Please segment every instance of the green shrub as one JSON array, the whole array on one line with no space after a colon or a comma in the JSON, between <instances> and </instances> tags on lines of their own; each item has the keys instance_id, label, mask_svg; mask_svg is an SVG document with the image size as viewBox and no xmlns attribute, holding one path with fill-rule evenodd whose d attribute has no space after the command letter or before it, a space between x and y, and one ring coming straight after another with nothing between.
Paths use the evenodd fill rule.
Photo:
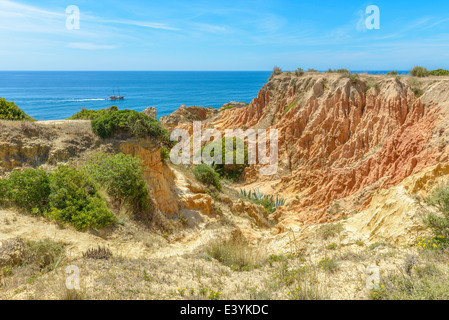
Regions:
<instances>
[{"instance_id":1,"label":"green shrub","mask_svg":"<svg viewBox=\"0 0 449 320\"><path fill-rule=\"evenodd\" d=\"M282 69L276 66L273 68L272 75L272 76L274 75L278 75L282 73L283 72Z\"/></svg>"},{"instance_id":2,"label":"green shrub","mask_svg":"<svg viewBox=\"0 0 449 320\"><path fill-rule=\"evenodd\" d=\"M339 269L339 265L338 264L334 259L328 258L324 258L318 262L318 267L323 270L329 272L333 273Z\"/></svg>"},{"instance_id":3,"label":"green shrub","mask_svg":"<svg viewBox=\"0 0 449 320\"><path fill-rule=\"evenodd\" d=\"M327 72L330 73L335 73L346 74L350 74L350 71L347 69L333 69L329 68Z\"/></svg>"},{"instance_id":4,"label":"green shrub","mask_svg":"<svg viewBox=\"0 0 449 320\"><path fill-rule=\"evenodd\" d=\"M50 193L50 182L49 175L44 171L40 169L24 169L26 170L12 172L7 180L2 180L0 187L3 186L3 191L0 191L0 197L2 197L12 205L16 206L18 208L30 211L36 213L43 213L47 208L48 200Z\"/></svg>"},{"instance_id":5,"label":"green shrub","mask_svg":"<svg viewBox=\"0 0 449 320\"><path fill-rule=\"evenodd\" d=\"M360 79L358 74L357 73L355 74L349 74L350 81L354 84L357 84Z\"/></svg>"},{"instance_id":6,"label":"green shrub","mask_svg":"<svg viewBox=\"0 0 449 320\"><path fill-rule=\"evenodd\" d=\"M143 211L148 209L149 195L147 186L143 176L142 161L138 158L121 153L113 156L109 156L105 154L99 154L93 157L86 166L86 170L97 183L105 188L109 195L121 204L126 203L135 211Z\"/></svg>"},{"instance_id":7,"label":"green shrub","mask_svg":"<svg viewBox=\"0 0 449 320\"><path fill-rule=\"evenodd\" d=\"M131 110L121 110L119 111L113 111L107 112L92 121L92 128L94 132L102 138L106 138L111 136L115 133L120 131L128 133L136 137L146 137L150 136L161 139L164 143L171 144L169 131L163 127L160 122L142 113Z\"/></svg>"},{"instance_id":8,"label":"green shrub","mask_svg":"<svg viewBox=\"0 0 449 320\"><path fill-rule=\"evenodd\" d=\"M209 144L201 149L201 153L203 154L204 148L209 147L211 151L210 156L213 157L214 155L214 150L217 149L222 148L222 157L221 164L212 164L212 166L217 173L222 177L227 179L234 180L238 179L242 174L244 170L248 165L248 150L247 146L243 142L243 151L241 147L243 141L239 138L235 137L232 137L233 140L233 145L232 150L226 150L226 143L231 137L225 137L220 140L214 141ZM243 164L237 164L237 155L240 155L243 154ZM231 156L233 160L231 164L226 164L226 158L231 158Z\"/></svg>"},{"instance_id":9,"label":"green shrub","mask_svg":"<svg viewBox=\"0 0 449 320\"><path fill-rule=\"evenodd\" d=\"M418 97L419 97L423 95L424 91L422 89L415 87L413 87L412 90L417 98Z\"/></svg>"},{"instance_id":10,"label":"green shrub","mask_svg":"<svg viewBox=\"0 0 449 320\"><path fill-rule=\"evenodd\" d=\"M296 76L300 76L304 75L304 70L301 68L297 68L295 71Z\"/></svg>"},{"instance_id":11,"label":"green shrub","mask_svg":"<svg viewBox=\"0 0 449 320\"><path fill-rule=\"evenodd\" d=\"M167 148L163 147L162 147L160 151L161 155L162 162L163 160L164 162L170 158L170 152Z\"/></svg>"},{"instance_id":12,"label":"green shrub","mask_svg":"<svg viewBox=\"0 0 449 320\"><path fill-rule=\"evenodd\" d=\"M76 229L81 230L91 227L96 228L100 228L116 222L116 218L108 209L105 202L101 199L94 184L92 179L88 176L87 172L79 171L75 168L64 166L60 166L54 173L48 173L40 169L27 169L11 173L8 179L0 180L0 200L21 209L23 209L34 214L40 214L55 220L71 223Z\"/></svg>"},{"instance_id":13,"label":"green shrub","mask_svg":"<svg viewBox=\"0 0 449 320\"><path fill-rule=\"evenodd\" d=\"M342 224L341 223L337 223L335 224L331 223L329 224L325 224L320 227L319 231L321 235L321 237L325 240L331 237L333 237L337 235L343 231L344 229Z\"/></svg>"},{"instance_id":14,"label":"green shrub","mask_svg":"<svg viewBox=\"0 0 449 320\"><path fill-rule=\"evenodd\" d=\"M26 114L25 112L18 107L16 106L14 102L9 102L5 99L4 98L0 98L0 119L9 120L33 121L34 119Z\"/></svg>"},{"instance_id":15,"label":"green shrub","mask_svg":"<svg viewBox=\"0 0 449 320\"><path fill-rule=\"evenodd\" d=\"M398 75L398 71L391 71L386 74L389 76L394 76Z\"/></svg>"},{"instance_id":16,"label":"green shrub","mask_svg":"<svg viewBox=\"0 0 449 320\"><path fill-rule=\"evenodd\" d=\"M211 185L215 186L218 190L221 190L221 185L218 173L216 173L214 169L209 166L205 164L201 164L196 166L193 170L193 172L196 178L201 182L206 184L207 185Z\"/></svg>"},{"instance_id":17,"label":"green shrub","mask_svg":"<svg viewBox=\"0 0 449 320\"><path fill-rule=\"evenodd\" d=\"M116 222L116 218L108 209L105 202L100 197L93 181L85 171L80 171L75 168L66 166L60 166L51 176L50 184L51 190L50 199L50 210L46 215L53 219L70 223L78 230L83 230L90 227L97 228L101 228Z\"/></svg>"},{"instance_id":18,"label":"green shrub","mask_svg":"<svg viewBox=\"0 0 449 320\"><path fill-rule=\"evenodd\" d=\"M306 71L312 73L318 72L319 71L313 68L310 68Z\"/></svg>"},{"instance_id":19,"label":"green shrub","mask_svg":"<svg viewBox=\"0 0 449 320\"><path fill-rule=\"evenodd\" d=\"M432 207L437 209L437 213L427 210L423 211L423 220L426 225L431 228L436 238L442 245L439 246L439 248L443 248L448 246L449 238L449 182L437 188L431 193L431 195L425 199L425 202Z\"/></svg>"},{"instance_id":20,"label":"green shrub","mask_svg":"<svg viewBox=\"0 0 449 320\"><path fill-rule=\"evenodd\" d=\"M410 72L411 75L413 76L420 77L424 77L429 76L429 71L425 68L419 66L415 66Z\"/></svg>"},{"instance_id":21,"label":"green shrub","mask_svg":"<svg viewBox=\"0 0 449 320\"><path fill-rule=\"evenodd\" d=\"M429 72L430 75L435 76L449 76L449 70L441 69L435 69L437 70L433 70Z\"/></svg>"},{"instance_id":22,"label":"green shrub","mask_svg":"<svg viewBox=\"0 0 449 320\"><path fill-rule=\"evenodd\" d=\"M94 120L110 111L118 111L118 107L116 106L111 106L110 108L97 110L83 109L66 120Z\"/></svg>"}]
</instances>

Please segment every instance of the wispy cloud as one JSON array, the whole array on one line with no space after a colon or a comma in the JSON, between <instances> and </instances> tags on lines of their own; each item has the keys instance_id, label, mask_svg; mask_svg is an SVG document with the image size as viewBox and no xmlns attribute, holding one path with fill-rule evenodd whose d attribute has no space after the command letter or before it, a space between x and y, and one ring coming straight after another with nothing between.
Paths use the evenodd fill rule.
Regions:
<instances>
[{"instance_id":1,"label":"wispy cloud","mask_svg":"<svg viewBox=\"0 0 449 320\"><path fill-rule=\"evenodd\" d=\"M67 47L74 49L91 50L108 50L117 48L119 46L111 45L106 45L91 43L76 42L72 42L67 45Z\"/></svg>"},{"instance_id":2,"label":"wispy cloud","mask_svg":"<svg viewBox=\"0 0 449 320\"><path fill-rule=\"evenodd\" d=\"M173 31L177 31L180 29L167 25L168 24L153 22L139 21L123 19L112 20L89 16L83 16L83 18L89 21L91 21L101 23L106 23L117 24L128 25L137 26L145 28L157 29Z\"/></svg>"}]
</instances>

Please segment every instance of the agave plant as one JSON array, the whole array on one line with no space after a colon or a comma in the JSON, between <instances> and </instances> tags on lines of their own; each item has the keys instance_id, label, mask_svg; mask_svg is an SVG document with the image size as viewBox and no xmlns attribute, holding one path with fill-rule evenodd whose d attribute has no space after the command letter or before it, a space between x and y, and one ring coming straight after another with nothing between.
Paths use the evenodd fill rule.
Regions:
<instances>
[{"instance_id":1,"label":"agave plant","mask_svg":"<svg viewBox=\"0 0 449 320\"><path fill-rule=\"evenodd\" d=\"M271 196L265 195L258 188L248 191L245 189L240 189L240 196L247 199L251 201L254 201L269 200L270 212L274 212L277 208L285 205L285 200L283 197L279 197L277 194L275 198L272 194Z\"/></svg>"}]
</instances>

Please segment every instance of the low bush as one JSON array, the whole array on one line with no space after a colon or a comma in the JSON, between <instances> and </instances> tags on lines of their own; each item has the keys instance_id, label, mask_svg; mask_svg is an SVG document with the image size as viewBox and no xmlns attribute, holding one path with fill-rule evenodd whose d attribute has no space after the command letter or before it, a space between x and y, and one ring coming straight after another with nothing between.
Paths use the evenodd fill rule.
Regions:
<instances>
[{"instance_id":1,"label":"low bush","mask_svg":"<svg viewBox=\"0 0 449 320\"><path fill-rule=\"evenodd\" d=\"M170 158L170 152L167 148L163 147L162 147L160 151L161 155L162 162L163 160L164 162Z\"/></svg>"},{"instance_id":2,"label":"low bush","mask_svg":"<svg viewBox=\"0 0 449 320\"><path fill-rule=\"evenodd\" d=\"M411 265L408 269L399 267L394 270L389 270L387 274L382 277L382 281L377 286L377 288L372 289L369 294L371 299L376 300L447 300L449 297L449 292L447 286L447 277L445 273L430 262L427 262L424 266L418 265Z\"/></svg>"},{"instance_id":3,"label":"low bush","mask_svg":"<svg viewBox=\"0 0 449 320\"><path fill-rule=\"evenodd\" d=\"M272 75L272 76L274 75L278 75L282 73L283 72L282 69L276 66L273 68Z\"/></svg>"},{"instance_id":4,"label":"low bush","mask_svg":"<svg viewBox=\"0 0 449 320\"><path fill-rule=\"evenodd\" d=\"M235 271L246 271L260 266L265 260L260 251L256 248L249 245L246 240L233 238L228 240L219 239L211 241L206 248L206 253L228 267Z\"/></svg>"},{"instance_id":5,"label":"low bush","mask_svg":"<svg viewBox=\"0 0 449 320\"><path fill-rule=\"evenodd\" d=\"M50 210L46 215L56 220L71 223L77 230L83 230L90 227L95 228L101 228L116 222L116 218L108 209L106 204L100 197L93 180L85 171L80 171L75 168L64 166L60 166L51 176Z\"/></svg>"},{"instance_id":6,"label":"low bush","mask_svg":"<svg viewBox=\"0 0 449 320\"><path fill-rule=\"evenodd\" d=\"M335 223L337 224L330 223L332 224L325 224L320 227L319 232L322 238L325 240L329 238L333 237L337 235L343 231L343 225L340 223Z\"/></svg>"},{"instance_id":7,"label":"low bush","mask_svg":"<svg viewBox=\"0 0 449 320\"><path fill-rule=\"evenodd\" d=\"M94 120L110 111L118 111L118 107L116 106L112 106L106 109L95 110L87 109L83 109L66 120Z\"/></svg>"},{"instance_id":8,"label":"low bush","mask_svg":"<svg viewBox=\"0 0 449 320\"><path fill-rule=\"evenodd\" d=\"M218 174L214 169L209 166L205 164L201 164L196 166L193 170L193 172L196 178L201 182L207 185L211 185L215 186L218 190L221 190L221 186L220 179Z\"/></svg>"},{"instance_id":9,"label":"low bush","mask_svg":"<svg viewBox=\"0 0 449 320\"><path fill-rule=\"evenodd\" d=\"M449 70L443 69L435 69L437 70L433 70L429 72L429 75L434 76L449 76Z\"/></svg>"},{"instance_id":10,"label":"low bush","mask_svg":"<svg viewBox=\"0 0 449 320\"><path fill-rule=\"evenodd\" d=\"M300 76L304 75L305 72L304 71L302 68L298 68L295 70L295 74L296 76Z\"/></svg>"},{"instance_id":11,"label":"low bush","mask_svg":"<svg viewBox=\"0 0 449 320\"><path fill-rule=\"evenodd\" d=\"M425 77L429 76L429 71L425 68L419 66L415 66L410 72L410 73L412 76L421 77Z\"/></svg>"},{"instance_id":12,"label":"low bush","mask_svg":"<svg viewBox=\"0 0 449 320\"><path fill-rule=\"evenodd\" d=\"M387 75L390 76L394 76L398 75L398 71L393 70L393 71L388 72Z\"/></svg>"},{"instance_id":13,"label":"low bush","mask_svg":"<svg viewBox=\"0 0 449 320\"><path fill-rule=\"evenodd\" d=\"M425 202L431 207L435 208L438 211L436 212L424 209L422 213L423 223L424 221L425 225L432 229L434 235L434 239L438 242L438 249L443 249L449 247L449 182L443 185L438 187L426 198L425 197Z\"/></svg>"},{"instance_id":14,"label":"low bush","mask_svg":"<svg viewBox=\"0 0 449 320\"><path fill-rule=\"evenodd\" d=\"M9 204L21 209L36 213L43 213L47 210L47 206L49 201L50 189L50 179L48 174L44 170L38 169L24 169L26 170L12 172L7 180L1 180L0 185L0 198L3 198L5 202L9 202Z\"/></svg>"},{"instance_id":15,"label":"low bush","mask_svg":"<svg viewBox=\"0 0 449 320\"><path fill-rule=\"evenodd\" d=\"M101 186L105 188L108 194L121 205L125 203L135 211L143 211L148 209L149 195L147 186L143 176L142 161L138 158L121 153L113 156L102 154L94 155L85 167L90 176Z\"/></svg>"},{"instance_id":16,"label":"low bush","mask_svg":"<svg viewBox=\"0 0 449 320\"><path fill-rule=\"evenodd\" d=\"M105 202L101 199L93 182L86 172L80 171L75 168L64 166L60 166L54 173L48 173L40 169L28 169L11 173L8 179L2 179L0 185L1 189L0 194L2 198L2 202L8 204L35 214L43 215L55 220L72 224L76 229L81 230L91 227L96 228L100 228L116 222L116 218L108 209Z\"/></svg>"},{"instance_id":17,"label":"low bush","mask_svg":"<svg viewBox=\"0 0 449 320\"><path fill-rule=\"evenodd\" d=\"M59 242L55 242L49 239L46 239L38 241L30 241L26 243L26 252L27 254L26 263L34 265L38 267L42 271L50 271L56 268L60 263L65 256L65 250L63 244Z\"/></svg>"},{"instance_id":18,"label":"low bush","mask_svg":"<svg viewBox=\"0 0 449 320\"><path fill-rule=\"evenodd\" d=\"M14 120L29 121L33 121L34 119L26 114L26 113L17 106L14 102L10 102L3 98L0 98L0 119L7 120Z\"/></svg>"},{"instance_id":19,"label":"low bush","mask_svg":"<svg viewBox=\"0 0 449 320\"><path fill-rule=\"evenodd\" d=\"M221 140L217 140L212 142L201 149L201 153L204 157L205 148L208 148L205 150L210 150L210 156L214 158L215 150L221 148L221 164L213 163L212 166L216 172L221 176L219 177L226 178L232 180L237 180L241 176L245 169L248 165L248 149L241 139L236 137L225 137ZM226 148L227 141L229 143L232 138L232 149ZM232 159L232 163L226 165L226 159ZM238 158L242 158L240 162L244 163L237 163Z\"/></svg>"},{"instance_id":20,"label":"low bush","mask_svg":"<svg viewBox=\"0 0 449 320\"><path fill-rule=\"evenodd\" d=\"M150 136L159 139L166 144L171 145L170 136L169 131L162 126L160 122L142 113L131 110L120 110L118 111L113 111L107 112L92 121L92 128L95 134L96 134L103 138L107 138L118 132L125 132L135 137L146 137Z\"/></svg>"}]
</instances>

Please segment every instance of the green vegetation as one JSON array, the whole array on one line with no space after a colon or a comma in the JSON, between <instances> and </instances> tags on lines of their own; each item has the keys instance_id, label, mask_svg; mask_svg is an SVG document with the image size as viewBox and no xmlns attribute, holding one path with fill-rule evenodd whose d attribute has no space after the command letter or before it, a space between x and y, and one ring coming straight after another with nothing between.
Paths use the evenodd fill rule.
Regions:
<instances>
[{"instance_id":1,"label":"green vegetation","mask_svg":"<svg viewBox=\"0 0 449 320\"><path fill-rule=\"evenodd\" d=\"M421 89L417 87L413 87L412 90L417 98L418 98L423 95L424 91Z\"/></svg>"},{"instance_id":2,"label":"green vegetation","mask_svg":"<svg viewBox=\"0 0 449 320\"><path fill-rule=\"evenodd\" d=\"M52 219L72 224L78 230L84 230L88 228L101 228L116 222L116 218L108 209L106 203L102 200L92 179L85 171L80 171L75 168L66 166L61 166L50 176L50 181L51 192L49 198L49 211L45 214Z\"/></svg>"},{"instance_id":3,"label":"green vegetation","mask_svg":"<svg viewBox=\"0 0 449 320\"><path fill-rule=\"evenodd\" d=\"M429 71L425 68L419 66L415 66L410 72L410 73L412 76L421 77L425 77L429 76Z\"/></svg>"},{"instance_id":4,"label":"green vegetation","mask_svg":"<svg viewBox=\"0 0 449 320\"><path fill-rule=\"evenodd\" d=\"M346 74L350 74L350 71L347 69L333 69L329 68L327 72L330 73L335 73Z\"/></svg>"},{"instance_id":5,"label":"green vegetation","mask_svg":"<svg viewBox=\"0 0 449 320\"><path fill-rule=\"evenodd\" d=\"M323 270L329 272L333 273L339 269L338 263L334 260L330 258L324 258L318 262L318 267Z\"/></svg>"},{"instance_id":6,"label":"green vegetation","mask_svg":"<svg viewBox=\"0 0 449 320\"><path fill-rule=\"evenodd\" d=\"M220 140L217 140L212 142L201 149L201 154L204 156L203 152L210 150L210 157L214 157L214 151L221 148L222 154L221 164L213 163L212 166L215 171L220 175L220 177L232 180L237 180L242 174L244 170L248 165L248 148L240 138L234 137L225 137ZM232 139L232 150L226 150L226 145L227 143L231 144L229 139ZM232 159L232 164L226 164L226 159ZM237 159L237 156L242 157L243 155L243 159ZM237 163L237 160L244 160L238 162L244 162L242 163Z\"/></svg>"},{"instance_id":7,"label":"green vegetation","mask_svg":"<svg viewBox=\"0 0 449 320\"><path fill-rule=\"evenodd\" d=\"M273 68L272 75L272 76L274 75L278 75L282 73L283 72L282 69L276 66Z\"/></svg>"},{"instance_id":8,"label":"green vegetation","mask_svg":"<svg viewBox=\"0 0 449 320\"><path fill-rule=\"evenodd\" d=\"M360 79L359 74L355 73L357 74L349 74L350 81L354 84L357 84Z\"/></svg>"},{"instance_id":9,"label":"green vegetation","mask_svg":"<svg viewBox=\"0 0 449 320\"><path fill-rule=\"evenodd\" d=\"M163 162L164 160L164 162L170 158L170 152L167 148L163 147L162 146L160 152L161 154L161 158Z\"/></svg>"},{"instance_id":10,"label":"green vegetation","mask_svg":"<svg viewBox=\"0 0 449 320\"><path fill-rule=\"evenodd\" d=\"M312 73L319 72L319 71L313 68L310 68L306 71Z\"/></svg>"},{"instance_id":11,"label":"green vegetation","mask_svg":"<svg viewBox=\"0 0 449 320\"><path fill-rule=\"evenodd\" d=\"M120 206L126 204L136 212L144 211L148 209L149 198L149 194L146 183L143 177L142 160L138 158L121 153L113 156L102 154L95 155L86 166L86 170L97 184L105 188L107 192Z\"/></svg>"},{"instance_id":12,"label":"green vegetation","mask_svg":"<svg viewBox=\"0 0 449 320\"><path fill-rule=\"evenodd\" d=\"M250 246L248 242L242 239L237 239L233 238L228 240L224 240L220 239L211 241L206 248L206 253L223 264L235 271L246 271L260 267L260 265L264 260L260 252L254 247Z\"/></svg>"},{"instance_id":13,"label":"green vegetation","mask_svg":"<svg viewBox=\"0 0 449 320\"><path fill-rule=\"evenodd\" d=\"M304 71L302 68L298 68L295 70L295 74L296 76L300 76L304 75L305 72Z\"/></svg>"},{"instance_id":14,"label":"green vegetation","mask_svg":"<svg viewBox=\"0 0 449 320\"><path fill-rule=\"evenodd\" d=\"M368 92L371 88L375 88L376 92L377 91L381 88L380 87L379 83L375 82L376 83L372 82L369 82L366 87L366 92L364 93L368 93Z\"/></svg>"},{"instance_id":15,"label":"green vegetation","mask_svg":"<svg viewBox=\"0 0 449 320\"><path fill-rule=\"evenodd\" d=\"M296 100L292 102L289 106L285 108L284 113L285 115L291 108L296 107L297 103L298 105L298 100Z\"/></svg>"},{"instance_id":16,"label":"green vegetation","mask_svg":"<svg viewBox=\"0 0 449 320\"><path fill-rule=\"evenodd\" d=\"M273 213L277 208L285 205L285 199L276 195L276 197L272 196L264 195L258 188L248 192L247 193L246 189L240 189L240 197L247 199L256 204L262 205L266 209L268 213Z\"/></svg>"},{"instance_id":17,"label":"green vegetation","mask_svg":"<svg viewBox=\"0 0 449 320\"><path fill-rule=\"evenodd\" d=\"M61 262L65 256L65 250L63 244L59 242L55 242L49 239L45 239L43 240L34 242L32 241L26 242L26 259L25 263L34 265L38 267L42 272L47 272L55 269Z\"/></svg>"},{"instance_id":18,"label":"green vegetation","mask_svg":"<svg viewBox=\"0 0 449 320\"><path fill-rule=\"evenodd\" d=\"M325 224L320 227L319 232L322 238L325 240L331 237L333 237L337 235L343 231L343 226L341 223L338 223L334 224Z\"/></svg>"},{"instance_id":19,"label":"green vegetation","mask_svg":"<svg viewBox=\"0 0 449 320\"><path fill-rule=\"evenodd\" d=\"M54 173L48 173L40 169L28 169L11 173L8 179L0 180L0 197L1 203L11 205L31 213L36 214L43 215L55 220L72 224L77 230L83 230L90 227L95 228L100 228L116 222L116 218L108 209L105 202L101 199L93 182L86 172L65 166L60 166Z\"/></svg>"},{"instance_id":20,"label":"green vegetation","mask_svg":"<svg viewBox=\"0 0 449 320\"><path fill-rule=\"evenodd\" d=\"M235 107L231 105L228 106L224 107L219 110L221 112L225 110L233 109Z\"/></svg>"},{"instance_id":21,"label":"green vegetation","mask_svg":"<svg viewBox=\"0 0 449 320\"><path fill-rule=\"evenodd\" d=\"M221 190L221 185L219 175L213 168L206 164L201 164L196 166L193 170L193 172L196 178L201 182L207 185L211 185L215 186L218 190Z\"/></svg>"},{"instance_id":22,"label":"green vegetation","mask_svg":"<svg viewBox=\"0 0 449 320\"><path fill-rule=\"evenodd\" d=\"M94 132L102 138L107 138L118 132L125 132L135 137L145 137L149 136L160 139L167 144L171 144L169 131L162 126L160 122L142 113L131 110L120 110L118 111L110 111L105 113L92 121L92 128Z\"/></svg>"},{"instance_id":23,"label":"green vegetation","mask_svg":"<svg viewBox=\"0 0 449 320\"><path fill-rule=\"evenodd\" d=\"M331 250L336 250L338 247L338 245L334 242L326 246L326 249Z\"/></svg>"},{"instance_id":24,"label":"green vegetation","mask_svg":"<svg viewBox=\"0 0 449 320\"><path fill-rule=\"evenodd\" d=\"M395 70L388 72L387 75L390 76L397 76L398 75L398 71L393 71Z\"/></svg>"},{"instance_id":25,"label":"green vegetation","mask_svg":"<svg viewBox=\"0 0 449 320\"><path fill-rule=\"evenodd\" d=\"M36 214L46 212L49 200L49 196L51 192L50 185L50 177L46 172L40 169L24 169L26 170L12 172L7 180L2 178L0 181L0 199L3 199L3 202L7 202L20 209L32 212Z\"/></svg>"},{"instance_id":26,"label":"green vegetation","mask_svg":"<svg viewBox=\"0 0 449 320\"><path fill-rule=\"evenodd\" d=\"M4 98L0 98L0 120L14 120L29 121L33 121L34 119L29 116L22 110L13 102L9 102L5 99Z\"/></svg>"},{"instance_id":27,"label":"green vegetation","mask_svg":"<svg viewBox=\"0 0 449 320\"><path fill-rule=\"evenodd\" d=\"M449 76L449 70L443 69L435 69L437 70L433 70L428 73L432 76Z\"/></svg>"},{"instance_id":28,"label":"green vegetation","mask_svg":"<svg viewBox=\"0 0 449 320\"><path fill-rule=\"evenodd\" d=\"M426 225L431 228L434 234L434 239L437 244L437 248L443 249L448 247L449 243L449 182L437 188L431 193L431 195L425 199L426 203L437 210L437 213L426 209L423 213L423 220Z\"/></svg>"},{"instance_id":29,"label":"green vegetation","mask_svg":"<svg viewBox=\"0 0 449 320\"><path fill-rule=\"evenodd\" d=\"M114 111L118 111L118 107L116 106L111 106L110 108L97 110L83 109L66 120L94 120L107 113L107 112Z\"/></svg>"},{"instance_id":30,"label":"green vegetation","mask_svg":"<svg viewBox=\"0 0 449 320\"><path fill-rule=\"evenodd\" d=\"M398 267L396 270L392 270L382 277L382 281L374 288L370 292L371 299L376 300L447 300L449 297L449 292L447 286L447 277L445 273L429 260L423 265L419 263L415 256L407 257L402 267Z\"/></svg>"}]
</instances>

